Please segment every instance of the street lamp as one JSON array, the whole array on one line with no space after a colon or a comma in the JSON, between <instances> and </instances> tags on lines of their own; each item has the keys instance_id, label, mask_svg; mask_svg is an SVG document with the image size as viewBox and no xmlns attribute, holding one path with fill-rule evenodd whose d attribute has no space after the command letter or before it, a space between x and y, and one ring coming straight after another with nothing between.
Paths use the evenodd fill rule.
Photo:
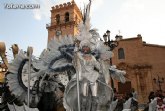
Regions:
<instances>
[{"instance_id":1,"label":"street lamp","mask_svg":"<svg viewBox=\"0 0 165 111\"><path fill-rule=\"evenodd\" d=\"M116 41L110 40L110 32L108 29L105 34L104 32L103 38L104 40L104 44L108 46L110 49L110 51L113 51L114 48L118 46L118 42ZM114 82L111 76L111 86L113 90L114 88ZM112 58L110 58L110 66L112 66Z\"/></svg>"},{"instance_id":2,"label":"street lamp","mask_svg":"<svg viewBox=\"0 0 165 111\"><path fill-rule=\"evenodd\" d=\"M154 83L158 85L159 86L159 90L162 91L161 84L164 83L164 78L163 77L161 78L158 76L157 80L156 78L153 79Z\"/></svg>"}]
</instances>

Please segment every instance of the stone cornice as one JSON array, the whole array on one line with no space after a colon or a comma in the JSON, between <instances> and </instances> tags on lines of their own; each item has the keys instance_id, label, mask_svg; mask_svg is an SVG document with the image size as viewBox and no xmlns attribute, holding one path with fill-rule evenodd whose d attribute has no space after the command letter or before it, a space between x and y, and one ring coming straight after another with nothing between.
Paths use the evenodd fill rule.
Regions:
<instances>
[{"instance_id":1,"label":"stone cornice","mask_svg":"<svg viewBox=\"0 0 165 111\"><path fill-rule=\"evenodd\" d=\"M132 70L137 69L152 69L152 65L144 63L145 64L131 64L123 62L120 63L116 66L120 69L125 70L134 69Z\"/></svg>"},{"instance_id":2,"label":"stone cornice","mask_svg":"<svg viewBox=\"0 0 165 111\"><path fill-rule=\"evenodd\" d=\"M152 65L146 64L134 64L132 67L132 69L152 69Z\"/></svg>"}]
</instances>

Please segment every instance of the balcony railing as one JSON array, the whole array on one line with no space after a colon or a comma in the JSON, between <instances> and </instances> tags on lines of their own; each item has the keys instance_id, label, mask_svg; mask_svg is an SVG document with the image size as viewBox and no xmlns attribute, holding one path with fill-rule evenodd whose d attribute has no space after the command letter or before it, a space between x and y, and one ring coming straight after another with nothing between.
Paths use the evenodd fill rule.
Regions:
<instances>
[{"instance_id":1,"label":"balcony railing","mask_svg":"<svg viewBox=\"0 0 165 111\"><path fill-rule=\"evenodd\" d=\"M70 20L66 22L65 20L59 21L59 23L55 22L57 21L50 23L46 24L46 28L48 28L59 25L66 25L72 23L76 24L77 23L76 20L72 19L70 19ZM79 23L79 22L78 21L78 23Z\"/></svg>"}]
</instances>

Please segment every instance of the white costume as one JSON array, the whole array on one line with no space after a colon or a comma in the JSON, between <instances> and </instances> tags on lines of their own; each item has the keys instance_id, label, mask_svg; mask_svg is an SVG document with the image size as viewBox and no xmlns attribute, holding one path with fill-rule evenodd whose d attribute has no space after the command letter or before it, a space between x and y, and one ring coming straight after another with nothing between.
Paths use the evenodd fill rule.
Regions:
<instances>
[{"instance_id":1,"label":"white costume","mask_svg":"<svg viewBox=\"0 0 165 111\"><path fill-rule=\"evenodd\" d=\"M81 67L82 73L81 77L84 78L85 78L91 82L96 82L96 81L99 76L99 72L95 71L94 68L94 67L98 69L99 71L100 67L100 66L99 62L95 59L95 57L89 54L86 56L90 56L91 58L91 60L87 60L82 56L84 55L79 53L78 55L80 60Z\"/></svg>"}]
</instances>

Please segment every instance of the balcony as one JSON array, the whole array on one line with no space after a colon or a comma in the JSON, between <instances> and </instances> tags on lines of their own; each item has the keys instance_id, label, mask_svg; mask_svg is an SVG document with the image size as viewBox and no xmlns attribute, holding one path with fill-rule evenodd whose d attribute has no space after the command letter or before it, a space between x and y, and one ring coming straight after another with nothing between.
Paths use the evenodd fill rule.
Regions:
<instances>
[{"instance_id":1,"label":"balcony","mask_svg":"<svg viewBox=\"0 0 165 111\"><path fill-rule=\"evenodd\" d=\"M72 19L70 19L70 20L66 22L65 20L61 21L58 22L60 23L54 22L46 24L46 29L50 29L55 28L61 26L59 27L65 26L72 25L70 26L74 25L78 25L76 21Z\"/></svg>"}]
</instances>

